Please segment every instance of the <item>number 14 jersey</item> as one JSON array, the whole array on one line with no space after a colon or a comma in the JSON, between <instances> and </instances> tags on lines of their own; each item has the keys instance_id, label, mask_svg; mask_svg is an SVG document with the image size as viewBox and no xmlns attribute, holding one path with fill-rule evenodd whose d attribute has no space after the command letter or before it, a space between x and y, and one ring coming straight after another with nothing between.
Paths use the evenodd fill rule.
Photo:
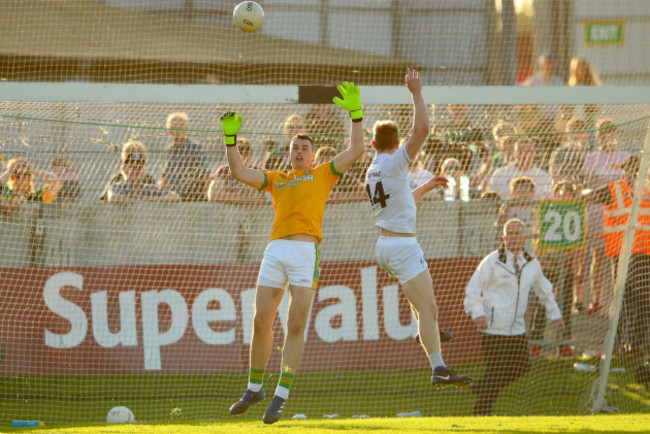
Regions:
<instances>
[{"instance_id":1,"label":"number 14 jersey","mask_svg":"<svg viewBox=\"0 0 650 434\"><path fill-rule=\"evenodd\" d=\"M376 226L394 232L416 234L416 205L408 181L408 168L411 160L403 146L391 154L387 153L377 154L368 169L366 176L366 189L376 217Z\"/></svg>"}]
</instances>

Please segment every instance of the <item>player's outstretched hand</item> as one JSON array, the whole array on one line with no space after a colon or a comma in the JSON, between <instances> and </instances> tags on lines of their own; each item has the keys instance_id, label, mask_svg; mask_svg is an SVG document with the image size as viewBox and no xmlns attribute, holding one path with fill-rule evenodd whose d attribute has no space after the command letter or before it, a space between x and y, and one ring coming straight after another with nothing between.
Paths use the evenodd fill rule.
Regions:
<instances>
[{"instance_id":1,"label":"player's outstretched hand","mask_svg":"<svg viewBox=\"0 0 650 434\"><path fill-rule=\"evenodd\" d=\"M234 112L228 111L222 115L220 119L225 137L225 141L227 146L232 146L236 144L236 135L240 127L243 120L241 116Z\"/></svg>"},{"instance_id":2,"label":"player's outstretched hand","mask_svg":"<svg viewBox=\"0 0 650 434\"><path fill-rule=\"evenodd\" d=\"M425 183L430 190L432 190L438 187L448 188L448 180L446 177L440 176L436 176L430 179Z\"/></svg>"},{"instance_id":3,"label":"player's outstretched hand","mask_svg":"<svg viewBox=\"0 0 650 434\"><path fill-rule=\"evenodd\" d=\"M415 70L416 69L407 68L407 73L405 76L405 82L407 87L412 94L419 93L422 89L422 85L419 71Z\"/></svg>"},{"instance_id":4,"label":"player's outstretched hand","mask_svg":"<svg viewBox=\"0 0 650 434\"><path fill-rule=\"evenodd\" d=\"M359 87L350 82L343 82L343 84L336 87L343 98L335 97L333 98L333 102L337 104L349 112L352 120L360 120L362 117L362 109L360 91Z\"/></svg>"}]
</instances>

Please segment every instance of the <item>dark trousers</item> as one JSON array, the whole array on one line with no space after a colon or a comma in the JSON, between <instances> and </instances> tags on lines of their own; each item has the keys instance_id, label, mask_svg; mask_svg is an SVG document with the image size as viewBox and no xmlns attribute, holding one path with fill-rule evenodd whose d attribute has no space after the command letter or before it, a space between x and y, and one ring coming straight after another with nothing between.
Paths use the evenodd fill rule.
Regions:
<instances>
[{"instance_id":1,"label":"dark trousers","mask_svg":"<svg viewBox=\"0 0 650 434\"><path fill-rule=\"evenodd\" d=\"M550 269L544 271L545 275L551 282L556 290L557 297L557 301L566 329L566 330L558 335L559 340L567 340L571 339L571 314L573 302L573 295L574 275L571 270L563 266ZM532 311L532 317L529 336L531 340L539 340L543 339L544 331L547 321L545 308L539 301L538 297L531 291L531 297L530 308Z\"/></svg>"},{"instance_id":2,"label":"dark trousers","mask_svg":"<svg viewBox=\"0 0 650 434\"><path fill-rule=\"evenodd\" d=\"M485 369L484 376L473 384L472 389L477 398L474 408L474 415L492 415L497 398L501 390L526 373L530 367L528 342L525 335L508 336L500 335L494 335L482 333L482 346Z\"/></svg>"},{"instance_id":3,"label":"dark trousers","mask_svg":"<svg viewBox=\"0 0 650 434\"><path fill-rule=\"evenodd\" d=\"M621 314L617 331L617 346L621 346L626 350L646 354L650 349L648 343L650 331L650 256L643 254L632 254L630 260ZM617 260L613 264L617 266Z\"/></svg>"}]
</instances>

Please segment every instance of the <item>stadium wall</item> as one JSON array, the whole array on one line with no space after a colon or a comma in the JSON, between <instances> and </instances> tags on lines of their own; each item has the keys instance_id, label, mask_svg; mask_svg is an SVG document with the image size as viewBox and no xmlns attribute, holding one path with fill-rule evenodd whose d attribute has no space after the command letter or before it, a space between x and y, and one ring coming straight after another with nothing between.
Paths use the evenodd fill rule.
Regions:
<instances>
[{"instance_id":1,"label":"stadium wall","mask_svg":"<svg viewBox=\"0 0 650 434\"><path fill-rule=\"evenodd\" d=\"M240 206L217 204L180 204L177 209L149 204L121 206L95 204L68 208L25 206L15 216L1 218L1 233L11 241L3 253L0 271L0 297L3 314L0 329L4 358L0 363L0 374L94 374L151 372L186 373L241 372L247 365L252 320L255 281L273 213L269 206L268 213L243 213ZM422 367L422 351L412 338L417 330L408 306L395 281L377 267L373 257L376 232L366 220L368 213L365 203L330 205L326 219L321 278L307 333L307 349L300 369L307 371L404 368ZM457 339L445 346L445 359L451 364L480 358L479 337L462 308L464 288L482 254L491 248L493 240L481 239L464 228L479 232L471 208L481 208L481 204L424 203L427 224L418 235L435 280L441 327L452 331ZM289 300L285 296L276 323L276 336L281 336ZM398 361L387 362L373 356L379 352L400 354ZM279 363L280 351L274 351L270 366Z\"/></svg>"},{"instance_id":2,"label":"stadium wall","mask_svg":"<svg viewBox=\"0 0 650 434\"><path fill-rule=\"evenodd\" d=\"M0 267L18 268L48 266L94 267L99 266L153 265L220 265L260 263L269 238L273 217L272 206L256 207L218 203L183 203L172 206L152 203L122 205L103 203L79 203L60 205L24 204L18 211L8 216L0 216L0 229L7 240L0 258ZM498 238L493 226L499 205L489 201L455 202L424 202L418 208L418 238L427 258L481 257L493 249ZM323 226L324 237L321 247L322 259L332 261L357 260L374 260L374 248L377 236L372 214L366 201L331 205L326 208Z\"/></svg>"}]
</instances>

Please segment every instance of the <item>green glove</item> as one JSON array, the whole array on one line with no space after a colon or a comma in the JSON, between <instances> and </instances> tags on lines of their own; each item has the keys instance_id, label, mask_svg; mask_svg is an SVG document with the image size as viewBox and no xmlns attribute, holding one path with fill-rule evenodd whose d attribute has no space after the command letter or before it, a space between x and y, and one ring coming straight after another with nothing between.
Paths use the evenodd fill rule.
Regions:
<instances>
[{"instance_id":1,"label":"green glove","mask_svg":"<svg viewBox=\"0 0 650 434\"><path fill-rule=\"evenodd\" d=\"M336 87L343 98L343 100L337 97L333 97L333 102L337 104L349 112L352 120L355 121L362 121L362 109L360 93L360 89L351 82L343 82L343 84Z\"/></svg>"},{"instance_id":2,"label":"green glove","mask_svg":"<svg viewBox=\"0 0 650 434\"><path fill-rule=\"evenodd\" d=\"M223 130L225 137L225 142L227 146L236 146L236 135L240 127L243 120L241 116L234 112L229 111L220 117Z\"/></svg>"}]
</instances>

